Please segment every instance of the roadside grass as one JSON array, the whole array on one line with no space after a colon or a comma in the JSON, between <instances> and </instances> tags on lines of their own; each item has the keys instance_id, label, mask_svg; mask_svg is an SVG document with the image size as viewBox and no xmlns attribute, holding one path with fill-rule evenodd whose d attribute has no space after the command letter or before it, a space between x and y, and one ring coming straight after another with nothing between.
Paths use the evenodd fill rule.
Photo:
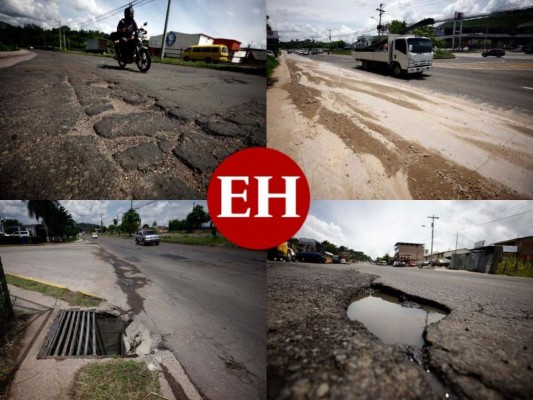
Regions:
<instances>
[{"instance_id":1,"label":"roadside grass","mask_svg":"<svg viewBox=\"0 0 533 400\"><path fill-rule=\"evenodd\" d=\"M21 345L21 340L27 325L27 321L31 316L31 314L15 312L15 319L1 325L0 328L0 400L8 399L6 391L10 383L11 373L20 353Z\"/></svg>"},{"instance_id":2,"label":"roadside grass","mask_svg":"<svg viewBox=\"0 0 533 400\"><path fill-rule=\"evenodd\" d=\"M208 235L182 234L170 234L161 236L161 241L163 242L183 244L192 245L209 246L235 247L232 243L225 238L219 235L215 237L210 234Z\"/></svg>"},{"instance_id":3,"label":"roadside grass","mask_svg":"<svg viewBox=\"0 0 533 400\"><path fill-rule=\"evenodd\" d=\"M0 52L5 51L16 51L17 49L18 48L14 45L8 45L0 44Z\"/></svg>"},{"instance_id":4,"label":"roadside grass","mask_svg":"<svg viewBox=\"0 0 533 400\"><path fill-rule=\"evenodd\" d=\"M159 399L163 398L160 394L160 388L157 371L150 371L144 362L138 362L131 360L114 360L109 362L88 364L81 368L77 373L74 382L74 394L72 398L75 400L107 400L111 399L118 400L136 400Z\"/></svg>"},{"instance_id":5,"label":"roadside grass","mask_svg":"<svg viewBox=\"0 0 533 400\"><path fill-rule=\"evenodd\" d=\"M340 50L332 50L331 49L330 54L339 55L351 55L351 50L347 49L344 49Z\"/></svg>"},{"instance_id":6,"label":"roadside grass","mask_svg":"<svg viewBox=\"0 0 533 400\"><path fill-rule=\"evenodd\" d=\"M53 286L29 279L23 278L6 273L6 277L7 283L24 289L34 291L65 301L71 306L90 307L96 307L104 300L79 292L74 292L68 289Z\"/></svg>"},{"instance_id":7,"label":"roadside grass","mask_svg":"<svg viewBox=\"0 0 533 400\"><path fill-rule=\"evenodd\" d=\"M266 70L267 77L270 77L272 74L275 68L280 64L276 58L272 56L268 55L267 57Z\"/></svg>"},{"instance_id":8,"label":"roadside grass","mask_svg":"<svg viewBox=\"0 0 533 400\"><path fill-rule=\"evenodd\" d=\"M452 52L447 50L437 49L434 53L433 58L436 59L454 59L455 57L455 56Z\"/></svg>"}]
</instances>

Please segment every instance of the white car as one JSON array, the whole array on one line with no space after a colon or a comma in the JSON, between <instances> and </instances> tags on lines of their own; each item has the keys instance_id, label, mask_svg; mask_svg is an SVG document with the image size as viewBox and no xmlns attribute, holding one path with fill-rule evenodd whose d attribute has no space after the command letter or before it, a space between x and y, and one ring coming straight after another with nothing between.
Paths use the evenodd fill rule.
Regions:
<instances>
[{"instance_id":1,"label":"white car","mask_svg":"<svg viewBox=\"0 0 533 400\"><path fill-rule=\"evenodd\" d=\"M12 233L11 236L28 237L30 237L30 235L29 231L25 230L21 231L20 231Z\"/></svg>"},{"instance_id":2,"label":"white car","mask_svg":"<svg viewBox=\"0 0 533 400\"><path fill-rule=\"evenodd\" d=\"M98 238L98 234L96 232L92 234L92 239L94 239Z\"/></svg>"}]
</instances>

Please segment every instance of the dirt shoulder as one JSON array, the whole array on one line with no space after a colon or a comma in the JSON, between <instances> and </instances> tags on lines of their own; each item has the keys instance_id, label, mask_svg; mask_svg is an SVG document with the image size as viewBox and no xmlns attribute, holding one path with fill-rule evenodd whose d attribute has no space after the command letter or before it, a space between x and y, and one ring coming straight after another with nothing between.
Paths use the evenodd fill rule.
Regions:
<instances>
[{"instance_id":1,"label":"dirt shoulder","mask_svg":"<svg viewBox=\"0 0 533 400\"><path fill-rule=\"evenodd\" d=\"M529 198L533 196L532 162L533 144L532 118L494 109L487 105L471 104L465 100L438 93L415 90L406 81L394 80L393 87L390 81L363 71L349 70L294 55L280 56L281 64L273 75L273 86L267 90L267 146L283 151L297 161L304 171L310 183L313 199L343 199L498 199Z\"/></svg>"}]
</instances>

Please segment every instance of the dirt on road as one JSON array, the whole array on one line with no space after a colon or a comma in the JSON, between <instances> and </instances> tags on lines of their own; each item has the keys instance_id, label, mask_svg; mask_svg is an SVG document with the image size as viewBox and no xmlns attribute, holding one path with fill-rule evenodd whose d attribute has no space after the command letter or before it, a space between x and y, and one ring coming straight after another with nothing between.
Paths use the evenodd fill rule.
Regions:
<instances>
[{"instance_id":1,"label":"dirt on road","mask_svg":"<svg viewBox=\"0 0 533 400\"><path fill-rule=\"evenodd\" d=\"M313 199L499 199L533 198L533 117L497 109L485 104L474 104L464 99L410 87L408 80L396 79L392 81L365 71L343 69L334 65L295 55L284 55L272 78L273 85L267 90L267 145L289 154L302 167L309 181Z\"/></svg>"}]
</instances>

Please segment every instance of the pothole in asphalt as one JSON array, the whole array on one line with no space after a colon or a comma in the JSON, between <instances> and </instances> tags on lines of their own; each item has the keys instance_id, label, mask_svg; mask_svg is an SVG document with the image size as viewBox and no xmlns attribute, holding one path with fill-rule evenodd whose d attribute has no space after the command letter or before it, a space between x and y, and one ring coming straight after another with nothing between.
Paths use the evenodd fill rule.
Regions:
<instances>
[{"instance_id":1,"label":"pothole in asphalt","mask_svg":"<svg viewBox=\"0 0 533 400\"><path fill-rule=\"evenodd\" d=\"M56 357L92 357L125 356L125 331L127 323L120 318L107 313L100 313L93 310L59 310L58 314L52 325L38 354L37 359Z\"/></svg>"},{"instance_id":2,"label":"pothole in asphalt","mask_svg":"<svg viewBox=\"0 0 533 400\"><path fill-rule=\"evenodd\" d=\"M396 296L376 290L372 290L357 297L350 305L347 310L348 317L352 320L356 320L364 324L366 328L387 344L399 344L421 347L425 345L423 334L427 326L444 318L448 314L443 310L411 301L403 296Z\"/></svg>"},{"instance_id":3,"label":"pothole in asphalt","mask_svg":"<svg viewBox=\"0 0 533 400\"><path fill-rule=\"evenodd\" d=\"M406 295L394 289L380 285L373 285L373 288L368 289L354 300L347 309L347 318L363 323L365 327L383 342L392 345L399 345L403 352L424 371L424 377L427 383L438 397L444 399L453 399L451 392L429 367L428 358L429 347L424 336L426 330L429 325L436 323L449 314L450 310L431 301L416 297Z\"/></svg>"}]
</instances>

